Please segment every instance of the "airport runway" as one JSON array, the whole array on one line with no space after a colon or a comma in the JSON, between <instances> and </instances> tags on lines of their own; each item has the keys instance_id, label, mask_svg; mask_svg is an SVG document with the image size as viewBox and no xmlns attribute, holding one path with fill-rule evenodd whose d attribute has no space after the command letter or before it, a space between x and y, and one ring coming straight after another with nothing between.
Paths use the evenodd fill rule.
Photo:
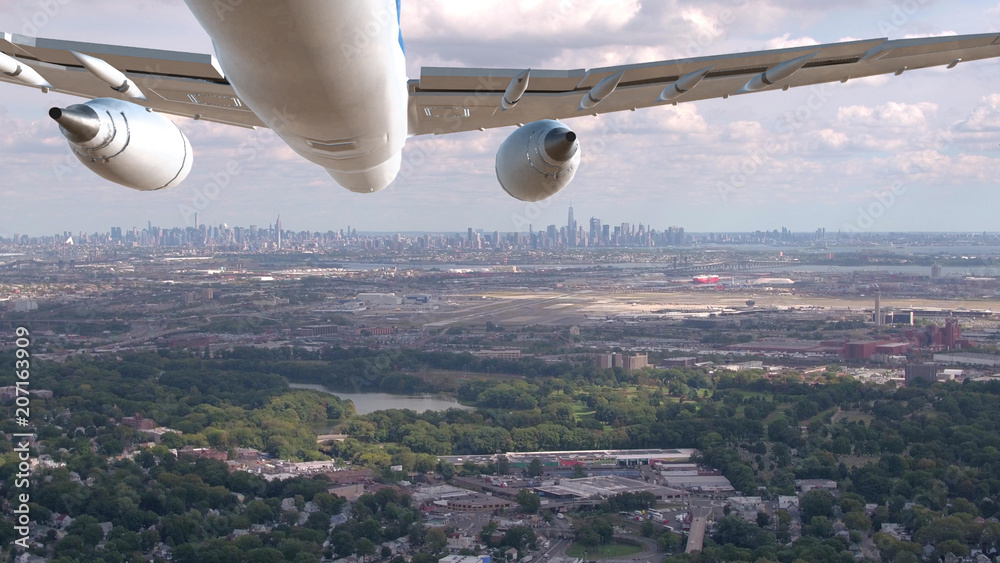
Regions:
<instances>
[{"instance_id":1,"label":"airport runway","mask_svg":"<svg viewBox=\"0 0 1000 563\"><path fill-rule=\"evenodd\" d=\"M549 325L567 326L602 323L607 320L654 314L704 316L724 309L747 309L747 300L753 300L755 310L802 308L834 309L845 312L871 310L874 304L873 298L855 296L847 297L806 296L760 292L685 291L657 293L623 293L591 290L563 290L557 293L549 291L508 291L469 295L455 295L442 298L437 310L423 312L412 320L427 329L483 324L490 322L507 326ZM941 307L941 301L918 299L883 299L883 307ZM948 301L949 308L987 309L1000 310L1000 300Z\"/></svg>"}]
</instances>

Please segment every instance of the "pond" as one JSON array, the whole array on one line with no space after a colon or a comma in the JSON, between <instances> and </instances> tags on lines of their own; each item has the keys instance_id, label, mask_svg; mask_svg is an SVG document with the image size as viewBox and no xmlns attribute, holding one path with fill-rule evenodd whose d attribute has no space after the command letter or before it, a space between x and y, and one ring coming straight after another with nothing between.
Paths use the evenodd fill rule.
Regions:
<instances>
[{"instance_id":1,"label":"pond","mask_svg":"<svg viewBox=\"0 0 1000 563\"><path fill-rule=\"evenodd\" d=\"M472 410L472 408L459 403L452 397L446 395L424 394L409 395L374 392L366 393L354 393L331 390L321 385L309 384L289 384L292 389L308 389L332 394L344 400L353 401L357 414L366 414L380 410L397 409L408 409L421 413L429 410L434 411L443 411L453 408Z\"/></svg>"}]
</instances>

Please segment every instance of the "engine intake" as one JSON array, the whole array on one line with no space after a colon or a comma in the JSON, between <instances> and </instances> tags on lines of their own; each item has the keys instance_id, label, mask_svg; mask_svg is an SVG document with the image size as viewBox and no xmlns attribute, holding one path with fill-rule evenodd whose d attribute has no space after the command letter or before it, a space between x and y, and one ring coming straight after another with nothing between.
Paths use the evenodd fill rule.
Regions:
<instances>
[{"instance_id":1,"label":"engine intake","mask_svg":"<svg viewBox=\"0 0 1000 563\"><path fill-rule=\"evenodd\" d=\"M522 201L535 202L543 200L553 195L570 183L578 168L582 156L576 133L557 120L543 120L524 125L511 134L500 146L496 161L496 171L499 182L508 194Z\"/></svg>"},{"instance_id":2,"label":"engine intake","mask_svg":"<svg viewBox=\"0 0 1000 563\"><path fill-rule=\"evenodd\" d=\"M86 167L107 180L136 190L149 191L172 187L184 180L190 171L193 161L192 147L183 132L168 118L131 103L110 98L98 98L82 104L50 109L49 116L59 124L61 133L66 137L74 154Z\"/></svg>"}]
</instances>

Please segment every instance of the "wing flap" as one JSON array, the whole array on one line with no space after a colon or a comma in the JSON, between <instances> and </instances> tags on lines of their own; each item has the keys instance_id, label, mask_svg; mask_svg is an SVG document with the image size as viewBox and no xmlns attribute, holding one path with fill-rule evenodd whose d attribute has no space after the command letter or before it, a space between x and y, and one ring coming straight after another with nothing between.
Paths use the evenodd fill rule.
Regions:
<instances>
[{"instance_id":1,"label":"wing flap","mask_svg":"<svg viewBox=\"0 0 1000 563\"><path fill-rule=\"evenodd\" d=\"M212 55L126 47L40 38L0 32L0 51L15 58L19 63L33 68L51 84L54 91L89 99L103 97L125 98L88 72L70 52L75 51L103 59L134 81L147 97L144 106L165 113L244 127L260 127L265 125L240 99L225 77L217 61ZM16 78L0 73L0 81L22 85Z\"/></svg>"},{"instance_id":2,"label":"wing flap","mask_svg":"<svg viewBox=\"0 0 1000 563\"><path fill-rule=\"evenodd\" d=\"M70 52L74 51L98 57L127 74L131 73L182 77L215 81L222 83L226 81L224 73L212 55L126 47L41 38L37 38L16 34L2 33L0 44L0 51L26 59L66 67L82 68L78 60L73 57Z\"/></svg>"},{"instance_id":3,"label":"wing flap","mask_svg":"<svg viewBox=\"0 0 1000 563\"><path fill-rule=\"evenodd\" d=\"M753 93L819 84L943 65L953 66L958 63L1000 56L1000 34L988 34L896 40L876 39L728 55L722 55L593 69L588 71L532 71L527 92L512 110L500 111L501 98L510 80L525 69L425 69L429 76L410 83L410 131L412 135L446 133L517 125L543 119L561 119L736 95L755 78L765 78ZM580 111L580 101L588 91L602 80L619 72L624 72L618 88L593 109ZM665 101L659 95L683 76L710 68L705 77L696 87ZM813 55L806 64L786 77L772 81L768 79L780 64L808 55Z\"/></svg>"},{"instance_id":4,"label":"wing flap","mask_svg":"<svg viewBox=\"0 0 1000 563\"><path fill-rule=\"evenodd\" d=\"M476 69L428 67L422 69L418 86L419 90L450 92L493 92L498 91L502 94L514 77L525 69ZM538 70L532 71L530 83L533 91L544 92L558 92L574 89L586 75L586 71L580 69L564 71Z\"/></svg>"}]
</instances>

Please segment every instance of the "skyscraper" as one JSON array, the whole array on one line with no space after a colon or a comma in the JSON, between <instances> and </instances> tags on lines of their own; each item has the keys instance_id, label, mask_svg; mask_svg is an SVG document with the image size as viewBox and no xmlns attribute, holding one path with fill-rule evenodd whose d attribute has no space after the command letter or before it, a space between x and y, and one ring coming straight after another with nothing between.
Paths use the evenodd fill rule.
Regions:
<instances>
[{"instance_id":1,"label":"skyscraper","mask_svg":"<svg viewBox=\"0 0 1000 563\"><path fill-rule=\"evenodd\" d=\"M577 224L574 217L574 210L571 204L568 213L568 222L567 227L568 245L572 247L576 247L577 228Z\"/></svg>"},{"instance_id":2,"label":"skyscraper","mask_svg":"<svg viewBox=\"0 0 1000 563\"><path fill-rule=\"evenodd\" d=\"M275 226L276 232L276 238L277 248L280 250L282 247L282 227L281 222L280 215L278 215Z\"/></svg>"},{"instance_id":3,"label":"skyscraper","mask_svg":"<svg viewBox=\"0 0 1000 563\"><path fill-rule=\"evenodd\" d=\"M593 216L590 220L590 237L591 245L595 245L601 238L602 230L601 220Z\"/></svg>"},{"instance_id":4,"label":"skyscraper","mask_svg":"<svg viewBox=\"0 0 1000 563\"><path fill-rule=\"evenodd\" d=\"M883 326L883 319L880 300L881 300L881 293L880 288L876 285L875 292L875 299L874 322L875 326Z\"/></svg>"}]
</instances>

